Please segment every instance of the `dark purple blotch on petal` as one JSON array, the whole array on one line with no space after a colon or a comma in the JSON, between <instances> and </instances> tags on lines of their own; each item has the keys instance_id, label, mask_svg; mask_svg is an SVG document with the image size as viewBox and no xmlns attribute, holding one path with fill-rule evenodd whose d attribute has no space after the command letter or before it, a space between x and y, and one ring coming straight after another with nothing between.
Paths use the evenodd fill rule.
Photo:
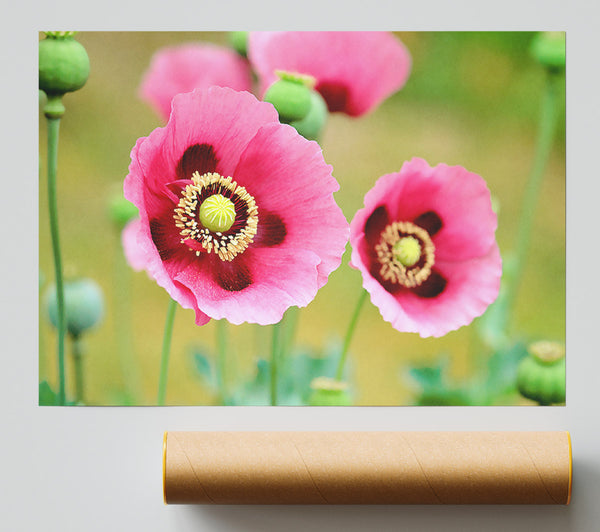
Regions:
<instances>
[{"instance_id":1,"label":"dark purple blotch on petal","mask_svg":"<svg viewBox=\"0 0 600 532\"><path fill-rule=\"evenodd\" d=\"M232 261L219 261L221 264L217 264L213 270L215 280L222 289L232 292L238 292L243 290L252 284L252 276L249 269L243 261L237 258Z\"/></svg>"},{"instance_id":2,"label":"dark purple blotch on petal","mask_svg":"<svg viewBox=\"0 0 600 532\"><path fill-rule=\"evenodd\" d=\"M382 205L374 210L366 221L364 230L367 243L372 247L379 243L381 236L381 234L389 222L389 215L386 206Z\"/></svg>"},{"instance_id":3,"label":"dark purple blotch on petal","mask_svg":"<svg viewBox=\"0 0 600 532\"><path fill-rule=\"evenodd\" d=\"M446 289L447 281L441 274L434 270L426 280L421 285L411 289L411 291L420 297L425 298L433 298L438 296Z\"/></svg>"},{"instance_id":4,"label":"dark purple blotch on petal","mask_svg":"<svg viewBox=\"0 0 600 532\"><path fill-rule=\"evenodd\" d=\"M336 82L329 82L325 81L318 84L315 88L321 95L325 101L330 112L344 112L347 108L349 97L349 93L347 87Z\"/></svg>"},{"instance_id":5,"label":"dark purple blotch on petal","mask_svg":"<svg viewBox=\"0 0 600 532\"><path fill-rule=\"evenodd\" d=\"M195 144L187 148L183 154L177 165L176 172L178 179L191 179L194 172L197 172L201 175L210 172L214 172L217 166L218 160L216 156L215 151L212 145L204 143L205 144Z\"/></svg>"},{"instance_id":6,"label":"dark purple blotch on petal","mask_svg":"<svg viewBox=\"0 0 600 532\"><path fill-rule=\"evenodd\" d=\"M389 293L393 295L398 293L402 291L407 289L401 284L392 282L392 281L383 279L380 273L381 265L376 259L371 261L369 271L372 277L377 280L384 289Z\"/></svg>"},{"instance_id":7,"label":"dark purple blotch on petal","mask_svg":"<svg viewBox=\"0 0 600 532\"><path fill-rule=\"evenodd\" d=\"M154 218L149 221L149 225L152 239L159 253L161 259L164 261L170 260L175 255L176 251L180 244L180 240L178 236L171 233L162 219L160 218Z\"/></svg>"},{"instance_id":8,"label":"dark purple blotch on petal","mask_svg":"<svg viewBox=\"0 0 600 532\"><path fill-rule=\"evenodd\" d=\"M415 218L413 221L414 224L426 230L430 236L434 236L442 227L443 223L440 217L433 211L428 211Z\"/></svg>"},{"instance_id":9,"label":"dark purple blotch on petal","mask_svg":"<svg viewBox=\"0 0 600 532\"><path fill-rule=\"evenodd\" d=\"M253 239L254 245L261 247L271 247L279 245L284 242L287 234L286 226L281 217L277 214L267 212L265 213L259 212L259 220L257 228L257 232Z\"/></svg>"}]
</instances>

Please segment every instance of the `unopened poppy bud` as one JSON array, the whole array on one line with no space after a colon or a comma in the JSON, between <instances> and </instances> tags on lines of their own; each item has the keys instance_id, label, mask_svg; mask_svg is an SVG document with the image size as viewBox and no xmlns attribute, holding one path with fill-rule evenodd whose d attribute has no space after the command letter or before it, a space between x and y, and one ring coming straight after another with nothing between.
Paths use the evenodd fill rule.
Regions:
<instances>
[{"instance_id":1,"label":"unopened poppy bud","mask_svg":"<svg viewBox=\"0 0 600 532\"><path fill-rule=\"evenodd\" d=\"M566 37L564 32L540 32L534 38L531 45L531 52L535 59L544 66L549 69L558 71L565 69L566 59Z\"/></svg>"},{"instance_id":2,"label":"unopened poppy bud","mask_svg":"<svg viewBox=\"0 0 600 532\"><path fill-rule=\"evenodd\" d=\"M104 303L101 289L93 280L84 278L66 282L64 287L65 311L67 330L71 336L78 337L84 332L98 324L102 319L104 312ZM58 308L56 290L56 286L52 285L46 294L46 307L50 321L54 327L58 327Z\"/></svg>"},{"instance_id":3,"label":"unopened poppy bud","mask_svg":"<svg viewBox=\"0 0 600 532\"><path fill-rule=\"evenodd\" d=\"M517 388L522 395L541 404L546 405L565 402L566 393L566 377L565 354L564 346L555 342L542 341L531 344L528 348L528 356L523 359L519 365L517 375Z\"/></svg>"},{"instance_id":4,"label":"unopened poppy bud","mask_svg":"<svg viewBox=\"0 0 600 532\"><path fill-rule=\"evenodd\" d=\"M229 41L234 50L242 57L247 57L247 51L248 31L235 31L229 33Z\"/></svg>"},{"instance_id":5,"label":"unopened poppy bud","mask_svg":"<svg viewBox=\"0 0 600 532\"><path fill-rule=\"evenodd\" d=\"M294 127L302 136L309 140L317 140L326 122L328 115L328 111L326 102L318 92L314 90L311 90L311 106L308 113L303 119L290 122L290 125Z\"/></svg>"},{"instance_id":6,"label":"unopened poppy bud","mask_svg":"<svg viewBox=\"0 0 600 532\"><path fill-rule=\"evenodd\" d=\"M125 227L129 221L138 216L138 211L137 207L123 197L122 192L110 199L108 212L110 218L120 232Z\"/></svg>"},{"instance_id":7,"label":"unopened poppy bud","mask_svg":"<svg viewBox=\"0 0 600 532\"><path fill-rule=\"evenodd\" d=\"M312 381L310 386L312 391L308 402L310 406L349 406L353 403L348 391L348 387L347 383L326 377L318 377Z\"/></svg>"},{"instance_id":8,"label":"unopened poppy bud","mask_svg":"<svg viewBox=\"0 0 600 532\"><path fill-rule=\"evenodd\" d=\"M271 103L276 108L281 122L288 123L295 121L304 119L308 114L311 108L311 90L314 85L315 81L311 76L306 76L279 71L276 74L281 78L269 87L264 96L264 101Z\"/></svg>"}]
</instances>

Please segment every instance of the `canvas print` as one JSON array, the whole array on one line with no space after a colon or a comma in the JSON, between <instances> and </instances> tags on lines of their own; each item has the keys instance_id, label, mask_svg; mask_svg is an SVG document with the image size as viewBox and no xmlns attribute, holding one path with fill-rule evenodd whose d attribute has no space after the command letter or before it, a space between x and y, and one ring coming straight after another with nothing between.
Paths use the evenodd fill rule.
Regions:
<instances>
[{"instance_id":1,"label":"canvas print","mask_svg":"<svg viewBox=\"0 0 600 532\"><path fill-rule=\"evenodd\" d=\"M565 32L94 32L48 31L39 34L39 405L559 405L565 403Z\"/></svg>"}]
</instances>

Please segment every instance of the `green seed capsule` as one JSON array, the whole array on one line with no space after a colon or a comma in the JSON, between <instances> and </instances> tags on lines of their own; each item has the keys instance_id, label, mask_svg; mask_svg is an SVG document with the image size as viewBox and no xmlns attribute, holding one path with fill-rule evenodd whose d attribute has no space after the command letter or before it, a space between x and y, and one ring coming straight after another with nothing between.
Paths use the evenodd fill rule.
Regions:
<instances>
[{"instance_id":1,"label":"green seed capsule","mask_svg":"<svg viewBox=\"0 0 600 532\"><path fill-rule=\"evenodd\" d=\"M531 46L531 52L537 61L547 68L553 70L564 70L566 62L566 37L564 32L541 32L534 37Z\"/></svg>"},{"instance_id":2,"label":"green seed capsule","mask_svg":"<svg viewBox=\"0 0 600 532\"><path fill-rule=\"evenodd\" d=\"M564 402L566 397L566 368L564 354L564 348L559 344L551 342L538 342L528 346L529 355L520 362L517 373L517 387L521 395L544 405L560 403Z\"/></svg>"},{"instance_id":3,"label":"green seed capsule","mask_svg":"<svg viewBox=\"0 0 600 532\"><path fill-rule=\"evenodd\" d=\"M229 34L229 41L231 45L236 52L243 57L247 57L247 51L248 31L234 31Z\"/></svg>"},{"instance_id":4,"label":"green seed capsule","mask_svg":"<svg viewBox=\"0 0 600 532\"><path fill-rule=\"evenodd\" d=\"M281 122L288 123L304 119L308 114L311 108L311 89L315 79L309 76L305 76L279 71L277 73L280 78L269 87L264 96L264 101L273 104L277 111Z\"/></svg>"},{"instance_id":5,"label":"green seed capsule","mask_svg":"<svg viewBox=\"0 0 600 532\"><path fill-rule=\"evenodd\" d=\"M93 280L84 278L66 282L64 287L65 311L67 330L71 336L77 337L100 322L104 313L104 302L101 289ZM46 293L45 303L49 319L54 327L58 327L58 306L56 292L56 286L52 285Z\"/></svg>"},{"instance_id":6,"label":"green seed capsule","mask_svg":"<svg viewBox=\"0 0 600 532\"><path fill-rule=\"evenodd\" d=\"M295 121L291 121L290 125L294 127L302 136L309 140L318 140L328 117L328 111L326 103L319 93L311 89L311 106L308 113L303 119Z\"/></svg>"},{"instance_id":7,"label":"green seed capsule","mask_svg":"<svg viewBox=\"0 0 600 532\"><path fill-rule=\"evenodd\" d=\"M352 399L347 389L347 384L327 377L318 377L311 382L311 387L312 391L309 397L308 404L311 406L348 406L352 405Z\"/></svg>"},{"instance_id":8,"label":"green seed capsule","mask_svg":"<svg viewBox=\"0 0 600 532\"><path fill-rule=\"evenodd\" d=\"M49 96L62 95L79 89L86 83L90 70L89 58L85 49L80 43L74 40L70 32L48 32L46 38L39 42L39 88Z\"/></svg>"}]
</instances>

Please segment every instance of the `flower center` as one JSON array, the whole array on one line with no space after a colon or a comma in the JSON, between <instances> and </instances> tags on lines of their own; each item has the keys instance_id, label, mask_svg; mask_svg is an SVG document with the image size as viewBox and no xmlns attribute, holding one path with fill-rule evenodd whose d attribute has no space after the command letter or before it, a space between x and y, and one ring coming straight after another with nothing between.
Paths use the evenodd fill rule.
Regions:
<instances>
[{"instance_id":1,"label":"flower center","mask_svg":"<svg viewBox=\"0 0 600 532\"><path fill-rule=\"evenodd\" d=\"M430 276L435 257L435 246L426 230L410 222L403 221L390 223L382 232L379 243L374 247L381 267L380 274L383 279L410 288L420 286Z\"/></svg>"},{"instance_id":2,"label":"flower center","mask_svg":"<svg viewBox=\"0 0 600 532\"><path fill-rule=\"evenodd\" d=\"M229 230L235 221L235 206L233 202L221 194L214 194L202 202L199 211L199 219L202 224L212 232L223 232Z\"/></svg>"},{"instance_id":3,"label":"flower center","mask_svg":"<svg viewBox=\"0 0 600 532\"><path fill-rule=\"evenodd\" d=\"M180 229L181 241L199 256L203 250L209 253L215 252L222 261L231 261L239 253L243 252L253 240L257 230L258 218L258 210L254 199L248 192L229 177L224 177L216 173L207 173L201 176L198 172L194 172L191 184L187 185L174 212L176 226Z\"/></svg>"},{"instance_id":4,"label":"flower center","mask_svg":"<svg viewBox=\"0 0 600 532\"><path fill-rule=\"evenodd\" d=\"M401 238L392 245L392 252L394 259L406 267L412 267L420 260L421 254L421 246L418 240L412 236L407 236Z\"/></svg>"}]
</instances>

